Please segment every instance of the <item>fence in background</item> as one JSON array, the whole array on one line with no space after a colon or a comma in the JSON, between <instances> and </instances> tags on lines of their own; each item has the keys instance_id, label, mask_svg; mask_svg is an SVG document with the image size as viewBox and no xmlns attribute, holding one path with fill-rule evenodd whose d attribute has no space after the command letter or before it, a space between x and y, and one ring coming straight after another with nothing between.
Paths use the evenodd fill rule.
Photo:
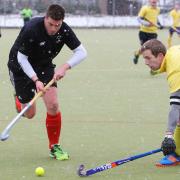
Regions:
<instances>
[{"instance_id":1,"label":"fence in background","mask_svg":"<svg viewBox=\"0 0 180 180\"><path fill-rule=\"evenodd\" d=\"M132 16L136 16L138 12L142 5L147 3L149 1L147 0L0 0L0 14L18 14L21 9L26 6L29 6L34 11L35 15L41 13L43 13L50 4L55 3L60 4L64 6L67 12L67 13L75 15L100 15L127 16L125 15ZM158 4L162 10L163 13L167 12L173 7L176 2L180 2L180 0L159 0Z\"/></svg>"},{"instance_id":2,"label":"fence in background","mask_svg":"<svg viewBox=\"0 0 180 180\"><path fill-rule=\"evenodd\" d=\"M60 4L64 6L66 10L66 21L71 25L77 27L130 27L128 26L135 27L139 25L136 19L137 14L139 10L143 4L147 3L148 0L0 0L0 26L7 27L20 27L24 24L20 16L20 11L23 7L28 6L33 10L33 16L39 16L44 15L45 10L50 4L55 3ZM170 25L169 24L168 12L171 10L177 0L159 0L159 4L158 4L161 9L162 13L160 19L162 23L166 26Z\"/></svg>"}]
</instances>

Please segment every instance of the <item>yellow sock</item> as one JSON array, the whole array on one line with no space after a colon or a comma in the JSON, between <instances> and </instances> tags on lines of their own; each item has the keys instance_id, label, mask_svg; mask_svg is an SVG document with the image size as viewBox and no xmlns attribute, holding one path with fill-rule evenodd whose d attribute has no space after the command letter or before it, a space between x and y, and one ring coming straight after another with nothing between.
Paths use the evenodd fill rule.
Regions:
<instances>
[{"instance_id":1,"label":"yellow sock","mask_svg":"<svg viewBox=\"0 0 180 180\"><path fill-rule=\"evenodd\" d=\"M176 151L175 151L177 155L179 155L180 157L180 126L176 126L176 128L174 134L174 138L176 146Z\"/></svg>"},{"instance_id":2,"label":"yellow sock","mask_svg":"<svg viewBox=\"0 0 180 180\"><path fill-rule=\"evenodd\" d=\"M168 38L168 48L170 48L172 44L172 37L170 35Z\"/></svg>"}]
</instances>

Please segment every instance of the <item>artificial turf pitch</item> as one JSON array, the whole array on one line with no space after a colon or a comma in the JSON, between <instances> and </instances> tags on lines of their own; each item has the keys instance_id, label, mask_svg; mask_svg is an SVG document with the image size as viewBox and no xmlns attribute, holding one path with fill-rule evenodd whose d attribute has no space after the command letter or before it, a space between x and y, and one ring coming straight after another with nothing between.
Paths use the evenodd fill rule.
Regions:
<instances>
[{"instance_id":1,"label":"artificial turf pitch","mask_svg":"<svg viewBox=\"0 0 180 180\"><path fill-rule=\"evenodd\" d=\"M61 162L49 158L48 143L45 126L45 119L46 115L44 106L41 98L37 102L37 113L36 117L30 120L23 118L15 126L12 130L9 139L4 142L0 142L0 179L5 180L18 180L23 179L30 180L39 179L35 175L34 171L36 167L41 166L46 170L43 180L58 180L60 179L73 180L81 179L76 174L77 167L83 163L89 169L106 163L152 150L159 147L163 138L167 122L167 116L169 108L169 93L165 75L151 76L147 67L145 66L142 57L137 65L132 64L133 53L139 46L137 29L75 29L75 31L88 51L88 58L84 62L67 73L62 81L58 82L59 90L59 100L63 119L63 123L61 135L61 142L63 149L67 151L70 155L70 160ZM87 178L94 180L102 180L106 179L119 180L160 180L179 179L180 173L180 167L160 168L153 166L162 156L162 152L154 155L130 162L116 168L99 173ZM13 90L9 80L7 66L8 52L20 29L3 29L0 41L0 100L0 133L4 129L9 122L16 116L13 99ZM59 56L53 61L58 65L64 63L71 54L66 47ZM168 30L159 31L159 39L166 43ZM175 36L173 43L178 44L179 39Z\"/></svg>"}]
</instances>

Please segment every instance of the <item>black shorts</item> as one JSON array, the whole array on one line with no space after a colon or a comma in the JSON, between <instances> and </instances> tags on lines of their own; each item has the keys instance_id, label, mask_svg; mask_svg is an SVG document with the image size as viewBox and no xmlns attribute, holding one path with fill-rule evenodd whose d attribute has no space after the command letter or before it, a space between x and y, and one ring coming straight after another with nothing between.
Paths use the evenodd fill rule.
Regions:
<instances>
[{"instance_id":1,"label":"black shorts","mask_svg":"<svg viewBox=\"0 0 180 180\"><path fill-rule=\"evenodd\" d=\"M15 89L16 95L21 103L25 104L26 103L30 102L34 96L36 92L36 87L34 82L22 71L14 72L10 69L9 70L10 79ZM42 81L44 84L45 85L53 78L54 74L55 65L51 64L52 65L48 65L48 66L35 69L35 71L40 81ZM57 87L57 84L55 83L51 86Z\"/></svg>"},{"instance_id":2,"label":"black shorts","mask_svg":"<svg viewBox=\"0 0 180 180\"><path fill-rule=\"evenodd\" d=\"M147 41L153 39L157 39L157 33L148 33L140 31L139 32L139 36L140 44L142 45Z\"/></svg>"}]
</instances>

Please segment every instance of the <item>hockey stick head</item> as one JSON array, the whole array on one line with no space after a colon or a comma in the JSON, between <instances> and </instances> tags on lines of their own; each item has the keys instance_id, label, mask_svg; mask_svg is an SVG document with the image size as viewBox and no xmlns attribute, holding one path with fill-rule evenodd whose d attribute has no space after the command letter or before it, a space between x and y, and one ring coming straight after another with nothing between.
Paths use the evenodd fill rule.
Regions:
<instances>
[{"instance_id":1,"label":"hockey stick head","mask_svg":"<svg viewBox=\"0 0 180 180\"><path fill-rule=\"evenodd\" d=\"M85 166L82 164L81 164L78 169L77 172L77 173L80 177L84 177L87 176L86 173L85 169L84 171Z\"/></svg>"},{"instance_id":2,"label":"hockey stick head","mask_svg":"<svg viewBox=\"0 0 180 180\"><path fill-rule=\"evenodd\" d=\"M2 133L0 136L0 140L3 141L7 140L9 138L9 134L5 133Z\"/></svg>"}]
</instances>

